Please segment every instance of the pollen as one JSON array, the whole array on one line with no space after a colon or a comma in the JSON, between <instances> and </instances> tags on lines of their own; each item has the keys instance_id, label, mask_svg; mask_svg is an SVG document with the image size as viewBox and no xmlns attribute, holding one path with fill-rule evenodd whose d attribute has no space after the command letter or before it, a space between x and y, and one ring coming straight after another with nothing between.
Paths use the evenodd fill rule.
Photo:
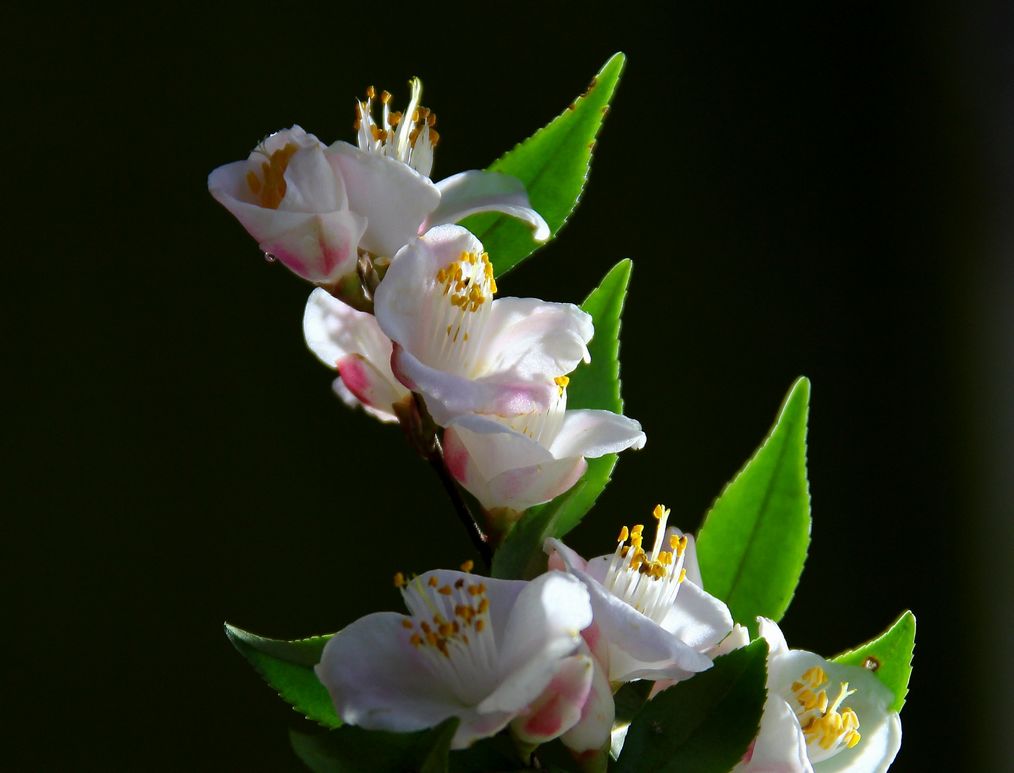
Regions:
<instances>
[{"instance_id":1,"label":"pollen","mask_svg":"<svg viewBox=\"0 0 1014 773\"><path fill-rule=\"evenodd\" d=\"M558 388L558 394L561 398L563 396L570 382L570 378L564 375L554 378L554 382Z\"/></svg>"},{"instance_id":2,"label":"pollen","mask_svg":"<svg viewBox=\"0 0 1014 773\"><path fill-rule=\"evenodd\" d=\"M257 199L260 206L269 209L277 209L287 192L287 185L284 176L291 158L300 149L296 144L290 142L269 154L263 149L258 148L255 153L264 156L267 160L261 162L259 167L260 175L253 169L248 170L245 180L250 191Z\"/></svg>"},{"instance_id":3,"label":"pollen","mask_svg":"<svg viewBox=\"0 0 1014 773\"><path fill-rule=\"evenodd\" d=\"M474 561L470 560L467 560L460 565L461 571L468 573L472 572L474 565Z\"/></svg>"},{"instance_id":4,"label":"pollen","mask_svg":"<svg viewBox=\"0 0 1014 773\"><path fill-rule=\"evenodd\" d=\"M852 748L861 741L859 717L852 708L842 706L843 702L856 691L850 690L848 682L840 682L836 698L829 700L827 691L828 679L826 672L818 665L806 670L790 687L794 701L793 706L809 749L808 754L813 762L828 759L844 748Z\"/></svg>"}]
</instances>

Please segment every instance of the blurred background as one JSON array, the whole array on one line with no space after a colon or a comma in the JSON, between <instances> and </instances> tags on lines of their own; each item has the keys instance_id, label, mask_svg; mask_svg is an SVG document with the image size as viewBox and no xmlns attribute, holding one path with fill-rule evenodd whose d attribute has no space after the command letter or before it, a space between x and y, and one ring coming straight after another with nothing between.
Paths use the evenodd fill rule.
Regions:
<instances>
[{"instance_id":1,"label":"blurred background","mask_svg":"<svg viewBox=\"0 0 1014 773\"><path fill-rule=\"evenodd\" d=\"M263 258L235 220L206 193L206 175L218 165L244 157L263 135L297 122L326 141L352 139L353 99L372 83L405 101L409 76L420 75L442 135L434 177L483 166L561 112L614 50L626 51L629 62L603 133L584 201L558 240L500 283L502 293L578 302L622 256L636 261L623 329L623 382L628 411L650 436L645 451L626 454L599 505L571 538L581 552L605 552L619 527L664 501L682 527L696 530L714 497L761 440L794 377L813 380L809 446L814 538L800 590L782 625L792 645L831 655L878 634L906 607L919 618L915 668L896 770L997 770L1009 763L1002 724L1010 689L1014 419L1014 289L1012 13L1000 3L848 3L798 11L764 5L511 3L471 7L255 3L164 8L141 6L111 18L90 8L56 14L9 12L3 29L7 271L4 292L7 474L2 565L6 576L3 690L7 717L0 769L297 769L285 731L304 722L266 688L222 635L223 620L277 638L329 632L372 610L399 608L391 573L458 564L472 552L427 467L412 457L399 432L346 409L330 393L331 374L304 349L300 322L309 287Z\"/></svg>"}]
</instances>

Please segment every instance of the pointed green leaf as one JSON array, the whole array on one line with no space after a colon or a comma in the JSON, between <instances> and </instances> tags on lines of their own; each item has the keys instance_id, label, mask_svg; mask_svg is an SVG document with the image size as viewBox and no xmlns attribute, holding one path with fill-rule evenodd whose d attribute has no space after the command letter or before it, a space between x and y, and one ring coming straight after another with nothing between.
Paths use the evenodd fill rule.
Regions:
<instances>
[{"instance_id":1,"label":"pointed green leaf","mask_svg":"<svg viewBox=\"0 0 1014 773\"><path fill-rule=\"evenodd\" d=\"M608 60L583 95L579 97L553 121L491 164L488 169L516 177L525 184L531 205L546 221L554 238L578 203L589 173L594 143L625 63L625 56L618 52ZM498 276L503 275L527 258L539 245L533 240L531 229L514 218L498 214L480 214L465 219L461 224L478 237L491 257Z\"/></svg>"},{"instance_id":2,"label":"pointed green leaf","mask_svg":"<svg viewBox=\"0 0 1014 773\"><path fill-rule=\"evenodd\" d=\"M315 773L400 773L404 771L419 771L423 773L447 773L450 745L458 724L458 718L451 718L432 729L409 733L400 733L366 730L358 727L346 726L324 734L314 735L290 730L290 742L297 756Z\"/></svg>"},{"instance_id":3,"label":"pointed green leaf","mask_svg":"<svg viewBox=\"0 0 1014 773\"><path fill-rule=\"evenodd\" d=\"M847 651L833 658L835 662L848 665L855 665L871 669L881 682L891 690L896 698L890 710L900 712L904 705L912 670L912 662L915 645L916 621L912 611L906 611L894 622L890 628L878 637L852 650Z\"/></svg>"},{"instance_id":4,"label":"pointed green leaf","mask_svg":"<svg viewBox=\"0 0 1014 773\"><path fill-rule=\"evenodd\" d=\"M297 711L309 719L331 728L339 727L341 723L335 712L330 696L315 674L314 669L330 636L319 636L293 641L268 639L227 624L225 629L230 641L272 688Z\"/></svg>"},{"instance_id":5,"label":"pointed green leaf","mask_svg":"<svg viewBox=\"0 0 1014 773\"><path fill-rule=\"evenodd\" d=\"M791 387L768 437L716 500L699 532L697 550L703 581L708 591L727 603L735 620L749 627L752 634L756 635L756 616L762 616L779 621L792 599L804 565L810 537L810 499L806 471L806 438L810 385L806 378L799 378Z\"/></svg>"},{"instance_id":6,"label":"pointed green leaf","mask_svg":"<svg viewBox=\"0 0 1014 773\"><path fill-rule=\"evenodd\" d=\"M617 454L609 454L600 458L588 460L588 468L576 485L552 501L529 509L509 534L494 556L492 576L504 578L530 578L544 571L547 561L541 547L547 537L561 537L575 527L594 504L608 483L617 459ZM611 269L600 284L580 306L593 317L596 332L589 346L591 360L574 371L567 395L569 408L594 408L622 412L619 371L619 335L623 305L633 263L626 258Z\"/></svg>"},{"instance_id":7,"label":"pointed green leaf","mask_svg":"<svg viewBox=\"0 0 1014 773\"><path fill-rule=\"evenodd\" d=\"M589 347L591 358L590 363L583 363L571 374L567 395L568 408L582 408L603 409L622 414L623 403L620 393L619 355L620 335L622 312L633 266L631 259L625 259L618 262L606 275L596 289L592 291L581 305L583 310L592 316L595 326L595 332Z\"/></svg>"},{"instance_id":8,"label":"pointed green leaf","mask_svg":"<svg viewBox=\"0 0 1014 773\"><path fill-rule=\"evenodd\" d=\"M691 771L698 773L726 773L740 761L757 732L766 696L766 670L767 644L762 638L746 647L715 659L713 667L664 691L644 705L632 721L615 768L618 773L649 771L656 773Z\"/></svg>"}]
</instances>

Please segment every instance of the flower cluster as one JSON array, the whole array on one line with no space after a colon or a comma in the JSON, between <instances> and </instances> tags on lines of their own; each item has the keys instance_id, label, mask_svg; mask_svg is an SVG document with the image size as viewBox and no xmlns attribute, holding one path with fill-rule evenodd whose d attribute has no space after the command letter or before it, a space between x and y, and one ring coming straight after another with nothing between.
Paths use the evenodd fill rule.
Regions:
<instances>
[{"instance_id":1,"label":"flower cluster","mask_svg":"<svg viewBox=\"0 0 1014 773\"><path fill-rule=\"evenodd\" d=\"M716 666L719 659L749 645L761 667L764 644L752 644L743 619L769 613L760 608L745 616L728 595L723 599L706 591L694 537L669 525L670 509L657 505L650 539L643 524L624 525L606 553L586 560L560 539L591 504L564 526L552 520L553 508L532 509L569 495L573 507L591 459L646 445L639 422L609 409L568 408L568 387L592 356L594 319L575 304L499 296L497 257L459 222L472 213L495 212L527 224L536 243L550 239L553 230L531 204L524 183L508 175L471 169L435 183L429 178L440 138L434 113L421 104L421 83L413 78L408 106L395 111L391 94L370 89L354 104L356 145L340 141L327 145L298 126L270 134L243 160L217 168L208 178L209 192L241 222L263 253L312 285L302 324L309 351L337 374L332 388L344 403L386 423L400 423L413 447L436 468L484 561L519 522L528 552L528 570L503 578L478 576L469 560L458 571L434 570L394 580L408 613L380 612L360 618L329 639L313 671L332 699L335 720L367 730L414 732L456 720L450 746L457 751L502 732L510 736L522 764L539 745L559 740L585 770L605 770L623 748L630 718L618 715L615 694L628 683L644 681L643 707ZM766 699L755 738L743 738L731 761L741 771L886 771L901 746L897 695L869 670L788 648L775 622L757 616L759 636L767 643Z\"/></svg>"}]
</instances>

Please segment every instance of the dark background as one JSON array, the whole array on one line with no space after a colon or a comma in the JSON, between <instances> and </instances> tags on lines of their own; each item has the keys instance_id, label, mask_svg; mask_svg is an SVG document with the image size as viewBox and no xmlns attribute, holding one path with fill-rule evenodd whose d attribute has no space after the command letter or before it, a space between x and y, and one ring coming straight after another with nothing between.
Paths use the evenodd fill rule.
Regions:
<instances>
[{"instance_id":1,"label":"dark background","mask_svg":"<svg viewBox=\"0 0 1014 773\"><path fill-rule=\"evenodd\" d=\"M999 769L1010 689L1012 373L1012 165L1011 14L984 2L963 4L848 3L805 12L764 4L720 11L708 4L497 4L453 11L441 5L343 4L145 7L113 17L92 11L5 18L5 383L13 389L3 413L7 451L3 698L6 716L0 767L15 769L296 769L285 734L302 721L268 690L227 643L222 621L281 638L331 631L368 612L397 606L391 573L457 564L471 553L426 466L413 459L398 432L345 409L329 392L330 375L303 347L300 319L309 287L259 257L254 243L205 190L210 169L244 156L262 135L297 122L325 140L352 139L352 98L372 82L404 101L408 76L421 76L442 132L434 177L484 165L560 112L615 49L629 57L582 205L557 242L501 283L503 293L578 301L621 256L636 259L622 339L626 407L650 435L645 451L626 455L599 506L571 539L582 552L604 552L619 525L666 501L683 527L696 528L713 497L760 441L793 377L804 373L814 382L809 442L814 541L799 593L783 624L791 645L830 655L875 635L908 606L919 618L918 647L897 770Z\"/></svg>"}]
</instances>

